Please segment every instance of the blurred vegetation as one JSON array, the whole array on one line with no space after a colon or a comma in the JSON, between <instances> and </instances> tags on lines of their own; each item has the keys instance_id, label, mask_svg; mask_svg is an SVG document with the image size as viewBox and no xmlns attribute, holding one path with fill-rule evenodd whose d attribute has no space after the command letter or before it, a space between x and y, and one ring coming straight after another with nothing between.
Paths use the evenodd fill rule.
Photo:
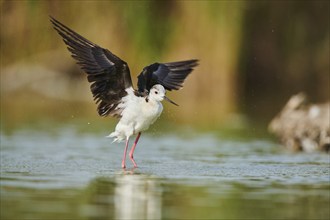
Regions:
<instances>
[{"instance_id":1,"label":"blurred vegetation","mask_svg":"<svg viewBox=\"0 0 330 220\"><path fill-rule=\"evenodd\" d=\"M90 40L110 50L129 64L134 82L144 66L154 62L164 62L196 58L200 60L200 64L188 79L182 91L169 93L170 97L180 104L179 108L166 104L163 119L188 124L196 123L207 127L232 126L246 125L246 118L266 122L278 112L291 95L304 90L315 101L329 100L329 1L1 1L1 126L41 119L70 120L74 117L88 117L92 120L99 120L95 108L84 74L76 65L59 36L52 28L48 16L51 15Z\"/></svg>"},{"instance_id":2,"label":"blurred vegetation","mask_svg":"<svg viewBox=\"0 0 330 220\"><path fill-rule=\"evenodd\" d=\"M260 113L268 118L272 117L284 104L291 96L302 91L306 92L313 102L323 102L330 99L330 70L329 62L330 58L329 41L329 17L330 5L329 1L273 1L271 5L265 2L261 2L250 4L246 9L246 14L243 27L244 39L240 56L240 73L242 78L238 81L242 85L241 98L246 99L237 102L244 105L244 112L255 117Z\"/></svg>"}]
</instances>

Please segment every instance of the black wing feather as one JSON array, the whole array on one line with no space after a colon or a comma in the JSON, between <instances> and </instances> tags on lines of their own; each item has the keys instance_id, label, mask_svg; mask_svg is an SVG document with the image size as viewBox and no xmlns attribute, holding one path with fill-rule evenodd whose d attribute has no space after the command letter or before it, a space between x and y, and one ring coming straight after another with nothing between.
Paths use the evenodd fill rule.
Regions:
<instances>
[{"instance_id":1,"label":"black wing feather","mask_svg":"<svg viewBox=\"0 0 330 220\"><path fill-rule=\"evenodd\" d=\"M132 83L129 68L126 62L122 60L108 50L101 47L93 43L75 32L55 19L50 16L50 20L52 23L54 28L62 37L64 42L68 47L68 49L71 53L73 58L77 60L77 64L87 73L87 78L91 85L91 89L94 99L98 105L98 111L99 115L104 116L110 115L115 116L120 116L122 109L117 108L123 96L127 95L125 89L131 87Z\"/></svg>"},{"instance_id":2,"label":"black wing feather","mask_svg":"<svg viewBox=\"0 0 330 220\"><path fill-rule=\"evenodd\" d=\"M194 67L198 65L198 60L190 60L174 62L166 63L155 63L148 66L144 68L142 72L138 77L138 91L141 93L145 93L149 91L152 87L152 86L156 84L160 84L164 86L164 88L170 91L175 90L181 89L186 78L192 71Z\"/></svg>"}]
</instances>

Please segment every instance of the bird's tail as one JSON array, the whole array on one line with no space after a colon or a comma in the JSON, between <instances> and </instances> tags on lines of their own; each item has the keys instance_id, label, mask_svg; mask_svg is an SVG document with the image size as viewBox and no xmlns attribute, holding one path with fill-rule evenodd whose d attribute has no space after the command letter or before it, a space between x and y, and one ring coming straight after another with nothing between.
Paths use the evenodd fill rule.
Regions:
<instances>
[{"instance_id":1,"label":"bird's tail","mask_svg":"<svg viewBox=\"0 0 330 220\"><path fill-rule=\"evenodd\" d=\"M118 142L118 143L123 141L125 139L119 135L118 132L115 131L111 133L107 136L105 137L110 138L114 138L112 143L117 142Z\"/></svg>"}]
</instances>

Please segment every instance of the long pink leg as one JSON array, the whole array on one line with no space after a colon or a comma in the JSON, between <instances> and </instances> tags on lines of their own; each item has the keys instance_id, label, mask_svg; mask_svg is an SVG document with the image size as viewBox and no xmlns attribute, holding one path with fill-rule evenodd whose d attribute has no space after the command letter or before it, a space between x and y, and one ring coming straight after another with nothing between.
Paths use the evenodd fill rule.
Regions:
<instances>
[{"instance_id":1,"label":"long pink leg","mask_svg":"<svg viewBox=\"0 0 330 220\"><path fill-rule=\"evenodd\" d=\"M139 132L131 149L129 155L131 160L134 165L135 169L137 166L137 165L133 157L134 151L139 140L141 133L142 132Z\"/></svg>"},{"instance_id":2,"label":"long pink leg","mask_svg":"<svg viewBox=\"0 0 330 220\"><path fill-rule=\"evenodd\" d=\"M129 137L127 137L126 141L125 150L124 148L124 153L122 161L122 168L126 168L125 162L126 158L126 155L128 147L129 141Z\"/></svg>"}]
</instances>

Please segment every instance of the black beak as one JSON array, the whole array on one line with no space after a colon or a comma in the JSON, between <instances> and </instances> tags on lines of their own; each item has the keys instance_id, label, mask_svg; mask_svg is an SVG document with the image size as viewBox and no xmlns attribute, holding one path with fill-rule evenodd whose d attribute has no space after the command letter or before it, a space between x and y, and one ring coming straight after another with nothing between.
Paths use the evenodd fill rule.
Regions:
<instances>
[{"instance_id":1,"label":"black beak","mask_svg":"<svg viewBox=\"0 0 330 220\"><path fill-rule=\"evenodd\" d=\"M177 106L180 106L177 104L173 101L168 98L169 97L164 96L164 99L169 102Z\"/></svg>"}]
</instances>

